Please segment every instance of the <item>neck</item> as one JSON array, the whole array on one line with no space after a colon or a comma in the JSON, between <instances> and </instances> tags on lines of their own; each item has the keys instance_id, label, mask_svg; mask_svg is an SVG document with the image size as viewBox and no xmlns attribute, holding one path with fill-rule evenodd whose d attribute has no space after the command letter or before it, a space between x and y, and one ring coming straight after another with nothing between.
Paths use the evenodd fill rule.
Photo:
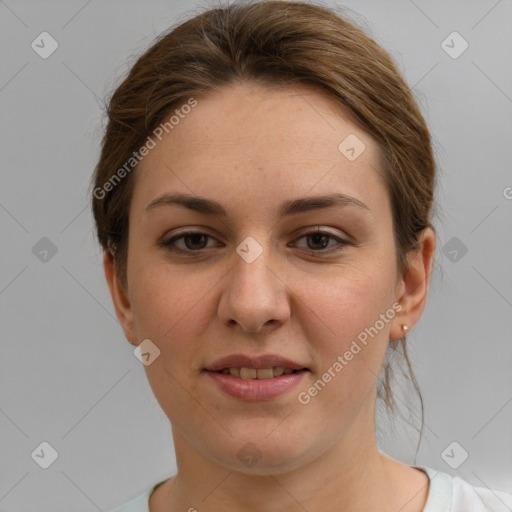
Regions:
<instances>
[{"instance_id":1,"label":"neck","mask_svg":"<svg viewBox=\"0 0 512 512\"><path fill-rule=\"evenodd\" d=\"M315 456L311 453L308 462L291 470L278 472L270 468L262 474L250 474L231 469L197 451L177 429L173 427L173 436L176 449L178 472L159 501L159 505L151 508L152 512L172 512L180 510L248 512L259 511L263 508L268 512L280 512L284 510L316 512L331 510L358 511L364 508L378 510L383 512L401 510L405 512L420 510L417 500L427 500L425 491L413 504L408 497L413 495L413 491L405 489L404 482L414 470L381 453L376 446L373 417L370 421L358 422L331 446L327 446ZM421 482L416 471L416 486Z\"/></svg>"}]
</instances>

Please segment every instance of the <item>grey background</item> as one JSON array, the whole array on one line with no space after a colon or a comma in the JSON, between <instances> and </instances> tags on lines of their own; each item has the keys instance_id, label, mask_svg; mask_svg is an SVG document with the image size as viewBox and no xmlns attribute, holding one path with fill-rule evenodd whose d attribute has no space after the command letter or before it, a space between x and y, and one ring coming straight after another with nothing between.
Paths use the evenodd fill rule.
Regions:
<instances>
[{"instance_id":1,"label":"grey background","mask_svg":"<svg viewBox=\"0 0 512 512\"><path fill-rule=\"evenodd\" d=\"M94 238L87 194L90 176L99 153L103 119L100 103L157 34L206 4L171 0L90 0L54 1L0 0L0 129L1 159L0 218L1 225L0 298L2 321L0 373L0 512L110 510L176 472L170 425L151 392L142 364L136 359L117 322L103 274L100 249ZM512 271L512 199L511 145L512 93L512 1L351 1L343 2L352 18L394 56L417 97L434 138L439 169L437 267L434 272L425 313L408 338L426 409L426 431L416 463L463 477L473 484L512 492ZM417 437L405 424L396 432L379 435L381 450L412 464ZM42 59L30 46L42 31L48 31L60 46L48 59ZM45 440L58 452L58 459L47 469L42 469L30 455ZM440 43L456 30L470 45L456 60L447 54ZM470 454L466 461L455 470L440 455L454 440ZM51 240L58 252L45 254L43 236ZM450 454L452 460L462 457L458 444ZM469 249L461 258L461 243Z\"/></svg>"}]
</instances>

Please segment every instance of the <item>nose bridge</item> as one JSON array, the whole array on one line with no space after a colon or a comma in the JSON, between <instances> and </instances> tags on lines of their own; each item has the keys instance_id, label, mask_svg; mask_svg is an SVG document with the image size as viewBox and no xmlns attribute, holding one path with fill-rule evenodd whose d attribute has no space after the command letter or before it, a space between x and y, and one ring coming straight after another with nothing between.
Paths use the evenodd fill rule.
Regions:
<instances>
[{"instance_id":1,"label":"nose bridge","mask_svg":"<svg viewBox=\"0 0 512 512\"><path fill-rule=\"evenodd\" d=\"M271 269L271 261L276 259L272 258L271 249L272 244L267 242L267 238L262 234L256 238L251 236L245 238L236 248L237 257L233 267L233 284L234 288L244 295L244 299L248 300L252 297L267 301L276 293L274 280L277 279Z\"/></svg>"},{"instance_id":2,"label":"nose bridge","mask_svg":"<svg viewBox=\"0 0 512 512\"><path fill-rule=\"evenodd\" d=\"M228 274L227 288L224 290L219 308L219 315L224 322L230 323L234 321L247 330L254 332L258 331L270 321L284 322L289 313L284 284L276 275L276 260L271 252L272 244L268 241L268 236L264 232L260 235L248 236L236 247L236 253L231 270Z\"/></svg>"}]
</instances>

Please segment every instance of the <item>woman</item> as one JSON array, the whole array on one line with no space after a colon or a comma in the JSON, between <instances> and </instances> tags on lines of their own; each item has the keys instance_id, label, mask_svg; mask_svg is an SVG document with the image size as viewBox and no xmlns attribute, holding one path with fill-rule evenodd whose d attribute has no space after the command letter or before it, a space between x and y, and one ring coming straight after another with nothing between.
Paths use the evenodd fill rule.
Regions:
<instances>
[{"instance_id":1,"label":"woman","mask_svg":"<svg viewBox=\"0 0 512 512\"><path fill-rule=\"evenodd\" d=\"M407 363L406 335L419 319L425 307L436 241L431 218L434 199L435 167L429 131L409 89L388 54L352 24L327 9L304 3L270 1L234 5L204 12L164 35L140 58L110 100L108 125L94 179L93 208L99 241L104 249L105 273L119 321L142 362L154 394L171 423L179 472L123 506L117 512L324 510L397 512L504 511L510 496L472 487L467 482L432 469L406 465L378 451L374 427L377 397L393 410L388 354L400 349Z\"/></svg>"}]
</instances>

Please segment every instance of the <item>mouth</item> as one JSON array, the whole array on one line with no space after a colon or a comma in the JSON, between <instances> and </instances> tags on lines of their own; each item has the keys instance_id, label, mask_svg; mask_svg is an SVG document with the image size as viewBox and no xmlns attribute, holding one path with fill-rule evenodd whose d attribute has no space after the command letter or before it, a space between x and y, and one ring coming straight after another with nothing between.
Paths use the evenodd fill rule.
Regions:
<instances>
[{"instance_id":1,"label":"mouth","mask_svg":"<svg viewBox=\"0 0 512 512\"><path fill-rule=\"evenodd\" d=\"M242 401L264 401L273 400L289 394L295 386L296 388L310 370L306 368L295 369L284 367L252 368L246 367L230 367L217 370L204 370L207 376L211 378L218 388L223 394Z\"/></svg>"},{"instance_id":2,"label":"mouth","mask_svg":"<svg viewBox=\"0 0 512 512\"><path fill-rule=\"evenodd\" d=\"M226 356L207 366L203 371L207 376L211 378L221 392L239 400L270 400L283 396L288 393L301 382L310 369L300 363L276 354L251 355L238 353Z\"/></svg>"},{"instance_id":3,"label":"mouth","mask_svg":"<svg viewBox=\"0 0 512 512\"><path fill-rule=\"evenodd\" d=\"M214 373L218 373L246 380L261 380L274 378L301 372L308 371L308 368L294 369L285 367L275 366L276 367L262 368L234 367L230 367L215 371Z\"/></svg>"}]
</instances>

